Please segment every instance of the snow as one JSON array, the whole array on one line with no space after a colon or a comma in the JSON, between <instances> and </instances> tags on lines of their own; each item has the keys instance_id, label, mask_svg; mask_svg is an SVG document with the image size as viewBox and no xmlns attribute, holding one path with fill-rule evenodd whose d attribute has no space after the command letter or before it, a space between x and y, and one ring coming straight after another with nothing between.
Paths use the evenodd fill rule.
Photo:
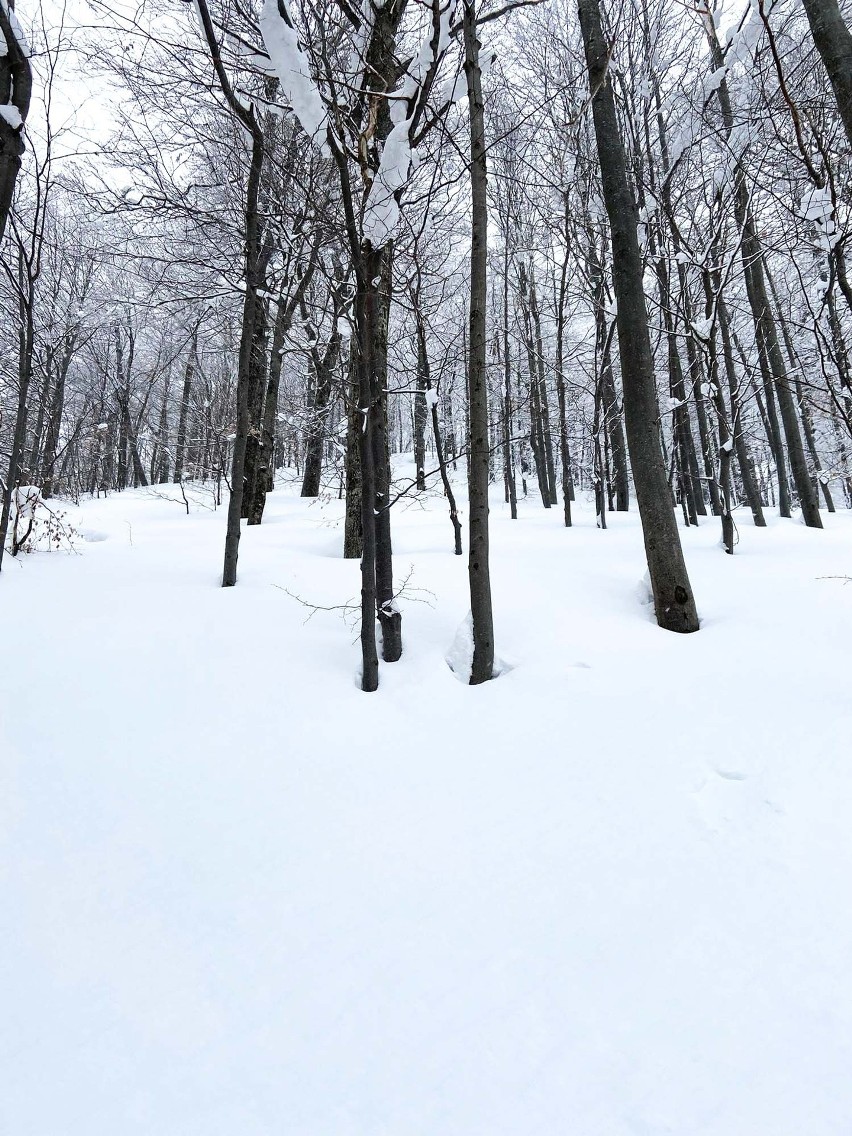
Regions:
<instances>
[{"instance_id":1,"label":"snow","mask_svg":"<svg viewBox=\"0 0 852 1136\"><path fill-rule=\"evenodd\" d=\"M319 92L311 77L309 60L299 45L297 32L279 14L279 4L283 5L285 11L289 12L287 0L264 0L259 20L260 29L273 69L279 80L282 92L306 134L322 149L327 149L323 132L328 118Z\"/></svg>"},{"instance_id":2,"label":"snow","mask_svg":"<svg viewBox=\"0 0 852 1136\"><path fill-rule=\"evenodd\" d=\"M98 536L75 554L40 553L4 562L0 588L4 651L0 676L1 930L4 963L2 1128L12 1136L487 1136L681 1136L796 1136L852 1132L852 937L848 658L852 624L851 514L826 515L823 533L777 518L758 531L739 510L737 555L722 554L716 520L682 532L703 629L685 638L659 631L636 592L645 567L636 514L610 514L606 532L597 531L590 502L576 501L574 529L528 500L513 524L496 486L491 508L496 649L516 664L496 681L473 689L456 680L445 659L468 608L466 556L455 558L444 499L394 506L396 569L429 603L402 602L405 652L370 696L355 687L359 648L341 612L308 613L281 588L324 607L358 601L358 563L340 558L342 504L335 495L305 502L284 486L271 495L264 525L243 531L238 587L219 588L225 513L208 490L189 485L190 516L174 486L87 502L71 517L77 529Z\"/></svg>"},{"instance_id":3,"label":"snow","mask_svg":"<svg viewBox=\"0 0 852 1136\"><path fill-rule=\"evenodd\" d=\"M30 54L29 44L18 20L15 12L8 2L8 0L0 0L4 12L11 27L12 33L16 40L19 48L25 57L29 58ZM4 55L8 54L8 48L5 42L0 39L0 55Z\"/></svg>"},{"instance_id":4,"label":"snow","mask_svg":"<svg viewBox=\"0 0 852 1136\"><path fill-rule=\"evenodd\" d=\"M0 104L0 116L13 130L17 130L21 128L23 124L23 119L17 107L9 103L5 104Z\"/></svg>"}]
</instances>

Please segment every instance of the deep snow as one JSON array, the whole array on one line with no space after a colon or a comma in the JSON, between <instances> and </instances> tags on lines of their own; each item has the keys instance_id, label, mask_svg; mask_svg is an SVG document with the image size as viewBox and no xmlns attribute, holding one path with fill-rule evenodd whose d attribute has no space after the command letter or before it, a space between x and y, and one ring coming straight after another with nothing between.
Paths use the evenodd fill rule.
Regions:
<instances>
[{"instance_id":1,"label":"deep snow","mask_svg":"<svg viewBox=\"0 0 852 1136\"><path fill-rule=\"evenodd\" d=\"M457 681L444 660L466 615L466 559L453 557L450 523L441 497L395 507L396 569L428 604L403 600L405 653L371 696L356 689L357 643L340 612L310 614L281 588L321 606L357 598L358 564L340 559L342 502L305 502L283 488L270 497L266 523L243 533L238 587L219 589L225 513L199 492L193 509L140 490L83 505L80 555L40 554L5 561L0 582L0 752L2 756L0 1130L6 1136L811 1136L852 1133L852 700L849 693L852 587L836 577L852 575L852 515L826 516L824 533L777 520L758 532L740 515L737 556L723 555L715 520L682 534L703 624L700 634L683 638L658 630L640 599L644 565L636 513L613 517L604 533L581 502L573 530L530 501L515 524L493 499L493 572L497 652L512 669L474 690Z\"/></svg>"}]
</instances>

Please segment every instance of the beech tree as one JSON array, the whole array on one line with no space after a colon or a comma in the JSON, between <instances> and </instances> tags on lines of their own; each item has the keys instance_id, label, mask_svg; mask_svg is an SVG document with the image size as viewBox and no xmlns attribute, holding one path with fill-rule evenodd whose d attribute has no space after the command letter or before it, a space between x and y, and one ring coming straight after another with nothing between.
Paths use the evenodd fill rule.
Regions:
<instances>
[{"instance_id":1,"label":"beech tree","mask_svg":"<svg viewBox=\"0 0 852 1136\"><path fill-rule=\"evenodd\" d=\"M610 51L604 39L599 0L579 0L579 13L588 70L597 145L605 201L612 235L613 282L617 304L617 321L628 440L658 625L675 632L697 632L699 622L667 488L665 468L658 436L659 414L643 285L643 270L637 235L635 207L630 190L609 70Z\"/></svg>"}]
</instances>

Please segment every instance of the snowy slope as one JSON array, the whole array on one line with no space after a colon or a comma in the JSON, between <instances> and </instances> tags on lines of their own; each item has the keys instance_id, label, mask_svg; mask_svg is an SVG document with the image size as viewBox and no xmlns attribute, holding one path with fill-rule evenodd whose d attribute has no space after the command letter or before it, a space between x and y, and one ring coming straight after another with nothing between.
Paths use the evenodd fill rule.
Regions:
<instances>
[{"instance_id":1,"label":"snowy slope","mask_svg":"<svg viewBox=\"0 0 852 1136\"><path fill-rule=\"evenodd\" d=\"M6 1136L818 1136L852 1133L852 743L852 585L824 577L852 575L852 515L827 516L825 533L779 520L760 533L742 516L737 557L722 554L714 520L683 534L704 629L690 638L660 632L638 598L644 567L636 515L617 516L599 533L588 505L571 531L531 502L514 525L494 498L493 565L498 653L513 667L493 684L470 690L455 679L444 659L466 611L466 560L451 556L451 530L441 498L395 509L396 570L431 603L403 602L406 652L372 696L356 689L357 644L339 612L310 614L280 588L320 605L339 605L358 596L357 564L341 560L341 502L306 502L281 489L270 498L268 523L243 533L238 588L218 588L225 514L135 491L82 506L80 555L40 554L5 563L0 583L0 752L2 756L0 1130Z\"/></svg>"}]
</instances>

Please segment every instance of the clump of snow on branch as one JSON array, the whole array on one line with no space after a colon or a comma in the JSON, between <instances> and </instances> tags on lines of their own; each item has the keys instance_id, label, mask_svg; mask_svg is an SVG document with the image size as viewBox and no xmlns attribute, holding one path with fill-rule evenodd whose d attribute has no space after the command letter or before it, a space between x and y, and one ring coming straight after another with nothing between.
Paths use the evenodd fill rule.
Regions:
<instances>
[{"instance_id":1,"label":"clump of snow on branch","mask_svg":"<svg viewBox=\"0 0 852 1136\"><path fill-rule=\"evenodd\" d=\"M0 104L0 118L4 119L9 126L14 130L20 129L23 124L23 119L17 107L11 104Z\"/></svg>"},{"instance_id":2,"label":"clump of snow on branch","mask_svg":"<svg viewBox=\"0 0 852 1136\"><path fill-rule=\"evenodd\" d=\"M452 24L457 8L457 0L447 0L439 12L438 28L431 27L418 52L409 65L400 88L394 93L390 107L390 114L394 125L383 147L379 168L370 187L365 204L362 225L363 235L378 247L390 240L400 219L398 193L407 183L418 164L416 151L411 142L415 116L427 77L436 69L450 45ZM453 94L457 83L454 79Z\"/></svg>"},{"instance_id":3,"label":"clump of snow on branch","mask_svg":"<svg viewBox=\"0 0 852 1136\"><path fill-rule=\"evenodd\" d=\"M323 132L327 118L325 108L318 90L311 77L309 62L299 43L297 33L290 17L287 0L265 0L259 20L260 29L273 70L281 85L282 92L306 134L319 144L323 145Z\"/></svg>"}]
</instances>

